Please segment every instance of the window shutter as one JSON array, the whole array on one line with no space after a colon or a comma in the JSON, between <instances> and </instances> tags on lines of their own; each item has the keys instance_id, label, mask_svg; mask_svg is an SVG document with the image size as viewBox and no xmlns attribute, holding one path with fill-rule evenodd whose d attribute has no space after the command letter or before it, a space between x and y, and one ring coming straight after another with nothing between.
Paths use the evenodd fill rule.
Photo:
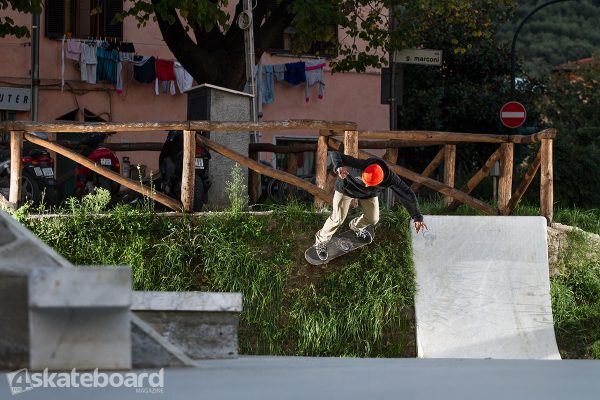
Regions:
<instances>
[{"instance_id":1,"label":"window shutter","mask_svg":"<svg viewBox=\"0 0 600 400\"><path fill-rule=\"evenodd\" d=\"M45 31L46 37L53 38L61 38L65 32L65 0L45 0L44 14L45 16Z\"/></svg>"},{"instance_id":2,"label":"window shutter","mask_svg":"<svg viewBox=\"0 0 600 400\"><path fill-rule=\"evenodd\" d=\"M123 22L113 22L115 16L119 13L123 11L123 0L105 0L104 5L105 32L105 36L110 37L122 39L123 37Z\"/></svg>"}]
</instances>

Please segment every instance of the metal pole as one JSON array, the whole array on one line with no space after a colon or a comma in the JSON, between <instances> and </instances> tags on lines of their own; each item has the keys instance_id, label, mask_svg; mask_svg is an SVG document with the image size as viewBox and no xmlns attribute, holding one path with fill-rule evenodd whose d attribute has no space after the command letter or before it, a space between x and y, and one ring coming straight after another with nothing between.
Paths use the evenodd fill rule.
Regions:
<instances>
[{"instance_id":1,"label":"metal pole","mask_svg":"<svg viewBox=\"0 0 600 400\"><path fill-rule=\"evenodd\" d=\"M32 17L31 36L32 40L31 61L31 106L30 117L32 121L37 121L38 117L39 87L39 36L40 14L34 13L33 12Z\"/></svg>"},{"instance_id":2,"label":"metal pole","mask_svg":"<svg viewBox=\"0 0 600 400\"><path fill-rule=\"evenodd\" d=\"M511 48L511 100L515 100L515 54L516 42L519 34L523 26L533 14L545 7L552 4L572 0L554 0L543 4L537 7L528 14L522 21L518 27L514 35Z\"/></svg>"},{"instance_id":3,"label":"metal pole","mask_svg":"<svg viewBox=\"0 0 600 400\"><path fill-rule=\"evenodd\" d=\"M244 30L244 34L246 57L245 56L247 88L248 93L252 95L251 118L251 122L257 122L257 100L255 74L255 59L254 36L253 11L252 0L243 0L243 12L240 16L238 22L241 29ZM255 142L257 142L256 131L254 135Z\"/></svg>"}]
</instances>

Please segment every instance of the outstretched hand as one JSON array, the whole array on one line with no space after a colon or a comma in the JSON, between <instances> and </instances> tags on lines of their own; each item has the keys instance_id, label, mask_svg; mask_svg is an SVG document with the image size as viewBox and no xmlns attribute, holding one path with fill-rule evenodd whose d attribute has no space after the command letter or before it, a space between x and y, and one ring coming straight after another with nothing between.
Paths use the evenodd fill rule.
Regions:
<instances>
[{"instance_id":1,"label":"outstretched hand","mask_svg":"<svg viewBox=\"0 0 600 400\"><path fill-rule=\"evenodd\" d=\"M424 231L429 229L428 228L426 224L422 221L415 221L414 223L414 227L417 234L421 231L426 232Z\"/></svg>"},{"instance_id":2,"label":"outstretched hand","mask_svg":"<svg viewBox=\"0 0 600 400\"><path fill-rule=\"evenodd\" d=\"M345 167L338 167L337 171L336 171L338 175L341 179L346 179L346 178L349 174L349 172L347 168Z\"/></svg>"}]
</instances>

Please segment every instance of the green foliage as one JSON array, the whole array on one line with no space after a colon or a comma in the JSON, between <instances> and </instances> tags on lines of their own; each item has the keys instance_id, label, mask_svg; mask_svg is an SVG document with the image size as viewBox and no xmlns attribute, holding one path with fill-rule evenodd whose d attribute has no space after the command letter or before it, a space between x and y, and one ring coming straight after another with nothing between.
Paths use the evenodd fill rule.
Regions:
<instances>
[{"instance_id":1,"label":"green foliage","mask_svg":"<svg viewBox=\"0 0 600 400\"><path fill-rule=\"evenodd\" d=\"M0 0L0 10L3 10L3 14L8 9L23 13L29 13L33 12L40 13L42 9L42 0ZM25 37L29 37L30 35L28 28L24 26L15 25L14 20L8 16L4 15L0 15L0 37L11 35L15 36L18 38Z\"/></svg>"},{"instance_id":2,"label":"green foliage","mask_svg":"<svg viewBox=\"0 0 600 400\"><path fill-rule=\"evenodd\" d=\"M543 109L549 124L558 130L558 134L554 144L554 180L555 200L565 207L577 206L582 207L597 207L600 203L600 171L598 167L600 163L600 65L597 61L591 65L579 68L569 73L562 74L555 74L550 81L548 88L549 95Z\"/></svg>"},{"instance_id":3,"label":"green foliage","mask_svg":"<svg viewBox=\"0 0 600 400\"><path fill-rule=\"evenodd\" d=\"M280 32L286 27L279 23L282 17L289 18L296 32L293 42L293 50L298 53L304 53L317 42L327 42L337 47L340 57L331 64L334 71L364 71L369 67L379 67L388 63L388 53L392 49L422 46L424 35L442 21L449 27L454 45L452 51L464 54L474 43L490 35L489 27L496 18L506 15L512 8L512 0L493 1L465 0L448 0L441 2L426 0L357 0L338 0L326 2L315 0L257 0L254 24L263 28L256 31L259 53L270 46L271 42L276 36L272 35L267 39L261 40L262 31L268 31L267 26L277 25ZM134 16L140 26L157 17L171 25L181 23L183 29L177 31L183 41L192 30L200 48L223 51L222 47L202 44L202 38L209 33L215 39L214 30L226 38L221 44L226 45L238 28L233 16L225 12L226 0L212 1L208 0L196 1L155 0L151 2L143 0L134 0L129 8L120 17ZM394 28L390 34L388 11L391 7L395 11ZM341 41L331 28L335 25L341 29ZM236 15L242 7L238 4Z\"/></svg>"},{"instance_id":4,"label":"green foliage","mask_svg":"<svg viewBox=\"0 0 600 400\"><path fill-rule=\"evenodd\" d=\"M587 242L583 233L573 231L568 234L567 251L560 255L559 264L559 275L551 281L551 291L555 328L558 342L564 356L568 358L600 358L600 250Z\"/></svg>"},{"instance_id":5,"label":"green foliage","mask_svg":"<svg viewBox=\"0 0 600 400\"><path fill-rule=\"evenodd\" d=\"M518 58L523 60L524 69L529 74L539 79L549 74L552 67L569 61L573 61L590 56L597 51L600 40L600 32L597 28L597 22L600 17L600 3L596 0L578 0L561 3L551 4L533 15L525 24L518 37L516 48ZM546 0L524 0L519 2L514 15L506 25L501 29L500 38L503 43L510 45L517 28L526 15L536 7L546 2Z\"/></svg>"},{"instance_id":6,"label":"green foliage","mask_svg":"<svg viewBox=\"0 0 600 400\"><path fill-rule=\"evenodd\" d=\"M247 210L249 201L247 185L245 183L245 178L241 166L236 162L231 172L231 181L226 181L226 190L230 204L229 210L233 213L239 213Z\"/></svg>"}]
</instances>

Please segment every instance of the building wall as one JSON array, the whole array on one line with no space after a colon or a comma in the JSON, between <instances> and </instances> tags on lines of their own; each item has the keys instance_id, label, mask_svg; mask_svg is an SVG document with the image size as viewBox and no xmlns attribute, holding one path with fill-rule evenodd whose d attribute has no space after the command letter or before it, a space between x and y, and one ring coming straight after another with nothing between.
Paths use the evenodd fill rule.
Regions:
<instances>
[{"instance_id":1,"label":"building wall","mask_svg":"<svg viewBox=\"0 0 600 400\"><path fill-rule=\"evenodd\" d=\"M154 85L137 83L133 79L132 70L126 71L124 92L118 95L113 86L108 84L91 85L80 81L80 73L73 61L65 59L65 88L61 91L60 82L61 58L61 42L45 38L44 19L42 15L40 33L40 72L41 82L39 104L39 121L52 121L74 110L79 110L78 119L83 121L83 110L86 109L106 120L119 122L132 121L173 121L186 119L187 109L186 95L154 94ZM361 129L388 129L389 124L388 107L380 104L380 78L378 70L362 74L352 73L331 74L330 68L325 68L326 88L323 100L317 98L318 84L311 88L310 102L304 100L304 84L293 86L279 83L275 84L275 102L262 107L263 120L308 119L355 121ZM31 48L25 45L31 41L26 38L0 37L0 50L5 61L0 64L0 86L20 85L26 87L30 85L30 58ZM129 18L123 23L124 41L134 42L137 54L173 59L173 55L164 43L158 25L150 21L146 26L138 30L136 20ZM163 142L166 136L163 132L125 133L112 136L108 141L115 142ZM158 168L158 152L119 152L118 157L128 156L133 164L137 163L144 164L154 171ZM275 136L314 136L316 132L263 133L260 141L275 143ZM272 56L264 54L262 64L274 64L292 62L302 59L295 57ZM17 24L30 25L31 16L12 13ZM29 119L28 112L19 112L16 119ZM269 159L269 154L262 157Z\"/></svg>"}]
</instances>

